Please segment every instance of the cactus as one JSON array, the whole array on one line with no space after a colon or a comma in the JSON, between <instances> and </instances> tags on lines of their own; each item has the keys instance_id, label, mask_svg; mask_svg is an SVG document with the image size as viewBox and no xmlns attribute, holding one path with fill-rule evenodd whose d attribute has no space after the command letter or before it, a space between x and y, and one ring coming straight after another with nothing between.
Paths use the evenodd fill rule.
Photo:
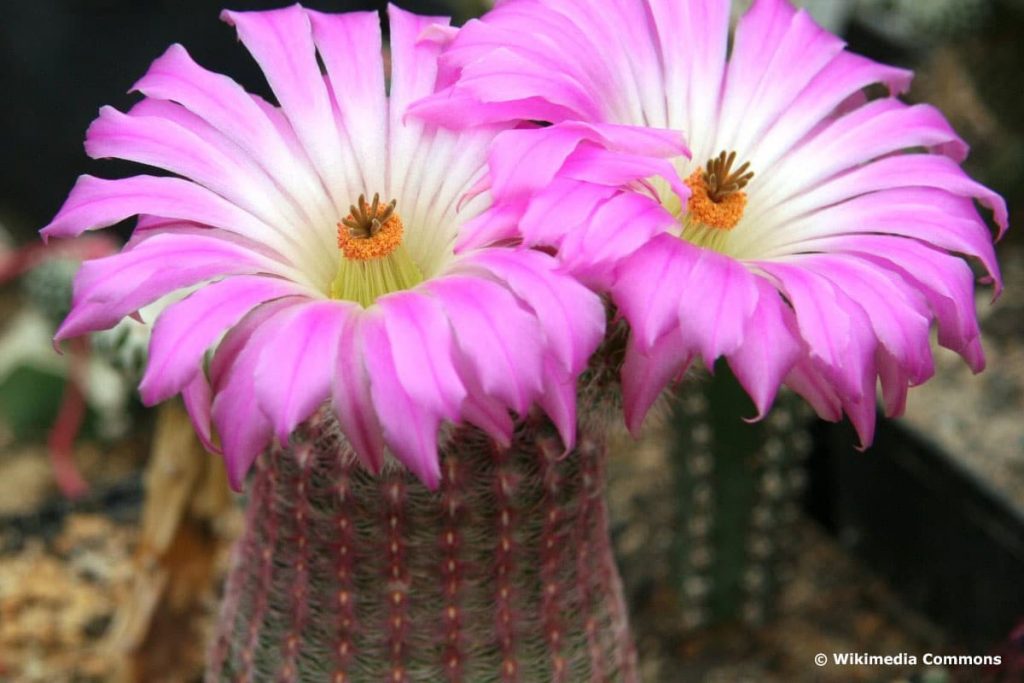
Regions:
<instances>
[{"instance_id":1,"label":"cactus","mask_svg":"<svg viewBox=\"0 0 1024 683\"><path fill-rule=\"evenodd\" d=\"M809 430L810 408L794 395L784 391L762 421L748 425L739 418L753 413L752 405L724 363L718 366L712 379L694 373L669 393L641 443L619 442L614 450L630 450L629 457L610 459L609 480L613 538L628 598L646 618L637 635L654 677L660 665L659 642L723 623L759 624L773 616L779 591L791 570L800 496L806 479L803 464L812 446Z\"/></svg>"},{"instance_id":2,"label":"cactus","mask_svg":"<svg viewBox=\"0 0 1024 683\"><path fill-rule=\"evenodd\" d=\"M740 385L723 366L702 393L691 383L684 387L675 406L670 453L675 482L677 524L674 542L672 572L680 596L684 626L692 628L735 620L757 625L770 616L781 581L792 557L789 547L805 477L802 466L812 443L806 428L808 413L806 405L790 394L783 394L762 422L745 424L737 420L749 404Z\"/></svg>"},{"instance_id":3,"label":"cactus","mask_svg":"<svg viewBox=\"0 0 1024 683\"><path fill-rule=\"evenodd\" d=\"M71 306L71 291L73 278L80 265L80 261L69 258L54 258L42 261L26 272L22 277L20 282L22 290L28 301L39 310L54 327L68 314Z\"/></svg>"},{"instance_id":4,"label":"cactus","mask_svg":"<svg viewBox=\"0 0 1024 683\"><path fill-rule=\"evenodd\" d=\"M532 415L519 423L510 448L503 450L476 428L457 427L441 436L442 485L432 493L393 461L377 476L360 466L326 407L293 433L288 445L272 447L258 461L248 487L246 530L235 550L206 680L389 681L395 683L418 681L636 681L634 653L619 579L610 548L604 492L604 444L598 420L582 421L577 447L566 455L550 421Z\"/></svg>"}]
</instances>

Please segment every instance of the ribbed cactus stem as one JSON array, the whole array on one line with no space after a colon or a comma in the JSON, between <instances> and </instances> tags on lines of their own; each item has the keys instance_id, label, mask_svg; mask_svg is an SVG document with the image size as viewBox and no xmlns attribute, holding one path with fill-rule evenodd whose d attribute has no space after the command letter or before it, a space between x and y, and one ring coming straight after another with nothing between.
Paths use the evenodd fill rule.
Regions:
<instances>
[{"instance_id":1,"label":"ribbed cactus stem","mask_svg":"<svg viewBox=\"0 0 1024 683\"><path fill-rule=\"evenodd\" d=\"M740 423L737 417L750 407L744 389L726 367L720 367L701 393L696 386L680 394L675 410L672 467L675 484L676 528L683 530L676 535L673 571L681 596L683 622L690 628L737 620L757 625L770 616L791 558L790 551L804 476L803 461L811 449L806 427L808 407L797 396L783 392L764 420L753 424Z\"/></svg>"},{"instance_id":2,"label":"ribbed cactus stem","mask_svg":"<svg viewBox=\"0 0 1024 683\"><path fill-rule=\"evenodd\" d=\"M356 465L350 458L338 463L339 468L337 486L338 503L328 533L333 533L336 541L328 544L328 552L333 551L333 562L329 563L335 571L334 599L327 602L337 610L337 622L335 628L335 646L332 653L334 665L332 683L346 683L350 680L345 672L349 670L354 656L353 638L357 628L354 596L355 552L355 507L348 488L348 483ZM329 620L327 628L332 627Z\"/></svg>"},{"instance_id":3,"label":"ribbed cactus stem","mask_svg":"<svg viewBox=\"0 0 1024 683\"><path fill-rule=\"evenodd\" d=\"M547 420L529 418L517 429L511 449L500 449L479 430L458 427L445 436L441 449L442 481L437 491L429 491L406 470L390 462L378 476L360 466L329 412L323 411L299 428L286 447L273 447L258 460L249 484L246 531L237 545L209 665L207 681L329 681L333 683L504 682L635 682L634 651L610 543L604 496L604 445L602 436L582 428L577 449L565 454L553 428Z\"/></svg>"}]
</instances>

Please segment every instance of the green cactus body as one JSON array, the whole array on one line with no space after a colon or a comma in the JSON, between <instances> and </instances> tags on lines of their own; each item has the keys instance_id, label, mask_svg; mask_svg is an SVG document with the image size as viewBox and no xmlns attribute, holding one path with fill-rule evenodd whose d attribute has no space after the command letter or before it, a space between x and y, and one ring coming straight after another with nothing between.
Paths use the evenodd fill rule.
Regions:
<instances>
[{"instance_id":1,"label":"green cactus body","mask_svg":"<svg viewBox=\"0 0 1024 683\"><path fill-rule=\"evenodd\" d=\"M789 550L805 475L802 463L810 451L806 406L794 396L783 394L763 421L751 424L741 423L738 416L751 413L750 403L728 368L720 367L703 392L689 384L680 394L673 419L671 463L674 471L677 519L672 571L680 594L684 623L691 628L729 621L761 622L771 614L781 579L785 574L791 557Z\"/></svg>"},{"instance_id":2,"label":"green cactus body","mask_svg":"<svg viewBox=\"0 0 1024 683\"><path fill-rule=\"evenodd\" d=\"M298 429L287 447L273 447L259 459L249 483L246 531L237 546L210 660L207 681L439 682L636 681L635 657L618 575L611 552L604 495L604 445L602 436L581 430L577 448L566 456L549 421L528 419L517 429L511 449L501 450L479 430L455 428L441 441L442 484L432 493L404 469L391 462L376 476L360 466L326 409Z\"/></svg>"}]
</instances>

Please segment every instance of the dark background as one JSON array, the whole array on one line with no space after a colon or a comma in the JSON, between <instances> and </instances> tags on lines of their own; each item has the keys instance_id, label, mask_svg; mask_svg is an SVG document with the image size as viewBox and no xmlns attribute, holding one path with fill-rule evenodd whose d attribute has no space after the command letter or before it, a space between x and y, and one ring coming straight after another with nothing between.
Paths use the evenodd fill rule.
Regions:
<instances>
[{"instance_id":1,"label":"dark background","mask_svg":"<svg viewBox=\"0 0 1024 683\"><path fill-rule=\"evenodd\" d=\"M81 149L85 131L101 106L109 104L123 110L139 97L126 92L164 50L175 41L184 45L199 64L213 71L229 74L251 91L266 95L268 90L254 61L236 40L234 29L218 19L221 9L265 9L289 4L278 0L237 0L231 3L205 0L4 0L0 25L0 154L0 219L19 241L25 240L54 215L77 176L87 171L107 176L125 174L116 162L91 162ZM475 7L473 2L445 2L438 0L407 0L401 6L416 13L454 15L463 20ZM308 0L303 6L327 11L384 10L387 3L364 0Z\"/></svg>"},{"instance_id":2,"label":"dark background","mask_svg":"<svg viewBox=\"0 0 1024 683\"><path fill-rule=\"evenodd\" d=\"M275 0L3 0L0 37L0 223L22 243L55 214L76 176L88 170L107 176L127 174L128 165L118 168L117 162L90 162L81 150L85 129L104 103L123 109L135 100L127 91L169 44L180 41L205 68L231 75L249 90L266 95L266 87L253 60L235 40L235 30L217 19L221 9L262 9L289 4ZM910 98L935 103L975 150L967 164L970 174L1007 196L1013 209L1024 185L1024 92L1019 78L1024 60L1024 3L1020 0L991 0L970 11L947 11L941 20L920 23L898 35L890 13L857 9L839 30L853 50L882 61L916 69L917 77ZM458 24L483 12L484 0L404 0L400 6L419 13L452 15ZM330 11L385 9L387 2L366 0L308 0L306 7ZM827 0L859 8L877 0ZM922 0L916 7L932 6L933 0ZM947 0L934 0L934 4L952 4Z\"/></svg>"}]
</instances>

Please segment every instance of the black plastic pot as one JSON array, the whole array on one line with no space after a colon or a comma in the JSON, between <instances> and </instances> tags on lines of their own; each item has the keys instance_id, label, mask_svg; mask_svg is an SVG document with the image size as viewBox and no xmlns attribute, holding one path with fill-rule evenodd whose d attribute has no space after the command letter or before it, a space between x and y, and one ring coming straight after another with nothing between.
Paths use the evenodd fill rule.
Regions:
<instances>
[{"instance_id":1,"label":"black plastic pot","mask_svg":"<svg viewBox=\"0 0 1024 683\"><path fill-rule=\"evenodd\" d=\"M856 438L847 424L817 426L816 447L808 464L810 474L806 500L807 511L831 531L851 554L863 561L893 586L905 601L946 630L961 645L980 655L998 645L1024 617L1024 511L906 424L881 418L874 445L866 452L855 451Z\"/></svg>"}]
</instances>

